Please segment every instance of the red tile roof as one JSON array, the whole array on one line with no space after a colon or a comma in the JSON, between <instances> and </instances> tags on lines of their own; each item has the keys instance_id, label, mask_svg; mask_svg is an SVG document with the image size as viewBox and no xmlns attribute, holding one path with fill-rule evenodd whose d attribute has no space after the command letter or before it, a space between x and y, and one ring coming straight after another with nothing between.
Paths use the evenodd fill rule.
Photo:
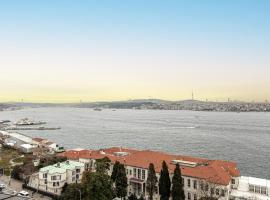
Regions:
<instances>
[{"instance_id":1,"label":"red tile roof","mask_svg":"<svg viewBox=\"0 0 270 200\"><path fill-rule=\"evenodd\" d=\"M186 156L176 155L169 154L161 152L146 150L138 150L115 147L106 149L100 150L88 150L76 151L72 150L59 154L69 158L70 159L77 159L81 158L90 159L98 159L102 158L107 157L113 162L118 161L126 165L140 168L147 169L150 163L154 164L156 172L160 172L162 163L163 160L167 163L170 173L173 173L176 165L171 161L176 160L186 161L196 163L196 167L181 166L182 175L190 177L194 177L218 184L224 185L228 185L232 177L236 177L240 176L240 172L237 168L237 164L233 162L224 161L220 160L211 160L205 159ZM126 152L129 154L125 156L118 156L114 154L117 152Z\"/></svg>"}]
</instances>

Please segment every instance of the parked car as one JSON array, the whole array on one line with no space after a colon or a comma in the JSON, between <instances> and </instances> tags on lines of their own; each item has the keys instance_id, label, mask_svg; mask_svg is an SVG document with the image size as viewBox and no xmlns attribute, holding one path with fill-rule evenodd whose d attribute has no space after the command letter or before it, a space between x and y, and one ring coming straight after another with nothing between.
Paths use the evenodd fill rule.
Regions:
<instances>
[{"instance_id":1,"label":"parked car","mask_svg":"<svg viewBox=\"0 0 270 200\"><path fill-rule=\"evenodd\" d=\"M6 185L4 184L0 184L0 189L2 189L6 188Z\"/></svg>"},{"instance_id":2,"label":"parked car","mask_svg":"<svg viewBox=\"0 0 270 200\"><path fill-rule=\"evenodd\" d=\"M25 191L20 191L17 195L17 196L22 197L29 197L29 193Z\"/></svg>"}]
</instances>

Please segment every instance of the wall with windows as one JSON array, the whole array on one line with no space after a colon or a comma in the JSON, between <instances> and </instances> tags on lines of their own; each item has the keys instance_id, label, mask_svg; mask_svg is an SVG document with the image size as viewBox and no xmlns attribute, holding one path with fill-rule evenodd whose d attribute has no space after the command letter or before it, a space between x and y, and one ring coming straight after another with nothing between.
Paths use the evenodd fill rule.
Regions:
<instances>
[{"instance_id":1,"label":"wall with windows","mask_svg":"<svg viewBox=\"0 0 270 200\"><path fill-rule=\"evenodd\" d=\"M186 200L198 200L202 197L212 196L217 198L221 200L228 200L229 198L229 194L230 186L225 186L208 183L207 181L202 180L191 177L182 176L182 180L184 185L185 196Z\"/></svg>"},{"instance_id":2,"label":"wall with windows","mask_svg":"<svg viewBox=\"0 0 270 200\"><path fill-rule=\"evenodd\" d=\"M38 189L41 190L46 191L51 193L60 194L61 194L61 189L64 185L66 182L66 173L58 173L50 174L46 172L39 172L39 184Z\"/></svg>"}]
</instances>

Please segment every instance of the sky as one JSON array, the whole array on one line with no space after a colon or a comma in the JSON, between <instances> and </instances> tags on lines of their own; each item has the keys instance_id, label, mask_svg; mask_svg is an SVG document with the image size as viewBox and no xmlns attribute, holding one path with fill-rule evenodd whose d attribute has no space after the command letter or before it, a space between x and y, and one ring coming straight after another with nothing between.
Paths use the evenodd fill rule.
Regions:
<instances>
[{"instance_id":1,"label":"sky","mask_svg":"<svg viewBox=\"0 0 270 200\"><path fill-rule=\"evenodd\" d=\"M92 0L87 1L51 0L38 1L34 0L1 0L0 5L0 102L12 101L45 102L85 102L156 98L171 100L191 99L192 89L196 99L205 100L225 101L229 98L233 100L254 101L264 101L270 98L270 1L266 0L165 0Z\"/></svg>"}]
</instances>

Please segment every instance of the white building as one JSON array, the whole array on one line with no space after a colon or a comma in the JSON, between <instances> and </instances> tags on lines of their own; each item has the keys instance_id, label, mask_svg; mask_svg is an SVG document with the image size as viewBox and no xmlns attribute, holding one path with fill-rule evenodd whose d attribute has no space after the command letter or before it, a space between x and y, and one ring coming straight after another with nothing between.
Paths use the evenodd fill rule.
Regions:
<instances>
[{"instance_id":1,"label":"white building","mask_svg":"<svg viewBox=\"0 0 270 200\"><path fill-rule=\"evenodd\" d=\"M58 164L48 166L40 169L38 173L34 174L31 176L29 181L28 186L35 188L40 191L43 191L51 194L60 195L63 187L65 183L69 184L74 183L80 183L82 178L82 175L85 169L84 164L80 162L72 161L69 161L71 160L60 163L56 163Z\"/></svg>"},{"instance_id":2,"label":"white building","mask_svg":"<svg viewBox=\"0 0 270 200\"><path fill-rule=\"evenodd\" d=\"M22 144L21 146L20 144L20 150L25 153L32 153L35 148L36 150L37 146L37 145L26 144Z\"/></svg>"},{"instance_id":3,"label":"white building","mask_svg":"<svg viewBox=\"0 0 270 200\"><path fill-rule=\"evenodd\" d=\"M239 200L270 200L270 180L262 179L252 177L248 177L242 176L238 179L238 183L237 188L233 189L230 195L230 199Z\"/></svg>"},{"instance_id":4,"label":"white building","mask_svg":"<svg viewBox=\"0 0 270 200\"><path fill-rule=\"evenodd\" d=\"M135 194L139 197L141 195L148 199L149 195L146 190L146 182L148 175L148 168L150 163L154 164L158 179L163 160L167 163L171 178L172 178L176 163L180 165L184 184L184 188L186 200L198 200L202 197L207 197L212 196L217 198L220 200L228 200L232 189L238 181L240 173L237 167L236 163L218 160L210 160L185 156L166 154L166 153L144 150L143 151L113 147L114 148L104 149L99 151L85 150L73 150L60 154L70 159L77 160L86 164L85 165L86 169L95 170L95 163L97 159L108 157L111 161L111 167L109 173L110 175L112 172L114 161L118 161L125 165L128 181L128 195ZM159 200L158 190L154 196L154 200Z\"/></svg>"},{"instance_id":5,"label":"white building","mask_svg":"<svg viewBox=\"0 0 270 200\"><path fill-rule=\"evenodd\" d=\"M21 148L19 147L23 144L25 144L38 145L38 142L32 140L32 138L30 137L19 133L13 132L12 133L4 131L0 131L0 134L4 139L5 137L4 142L6 144L11 143L15 144L13 146L17 148Z\"/></svg>"}]
</instances>

